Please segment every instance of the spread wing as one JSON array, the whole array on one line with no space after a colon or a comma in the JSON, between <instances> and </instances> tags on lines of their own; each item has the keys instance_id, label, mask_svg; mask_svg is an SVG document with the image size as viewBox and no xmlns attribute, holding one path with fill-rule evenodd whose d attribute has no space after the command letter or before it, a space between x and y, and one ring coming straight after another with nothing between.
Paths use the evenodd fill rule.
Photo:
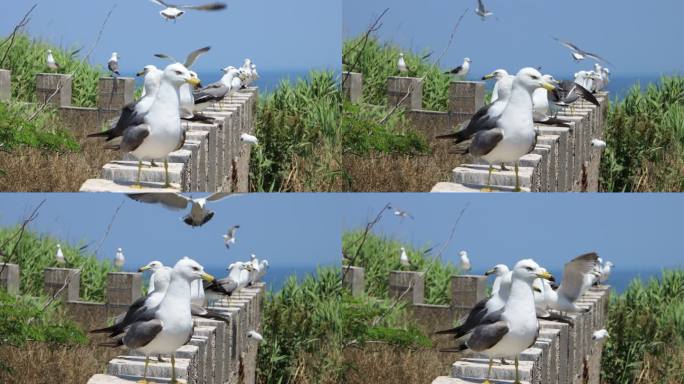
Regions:
<instances>
[{"instance_id":1,"label":"spread wing","mask_svg":"<svg viewBox=\"0 0 684 384\"><path fill-rule=\"evenodd\" d=\"M186 208L190 199L178 193L135 193L131 194L127 194L128 197L139 202L154 204L160 204L166 208L174 211L181 210Z\"/></svg>"},{"instance_id":2,"label":"spread wing","mask_svg":"<svg viewBox=\"0 0 684 384\"><path fill-rule=\"evenodd\" d=\"M183 5L177 6L177 8L182 9L187 9L207 11L213 11L222 10L228 7L225 3L216 2L214 3L210 3L202 5Z\"/></svg>"},{"instance_id":3,"label":"spread wing","mask_svg":"<svg viewBox=\"0 0 684 384\"><path fill-rule=\"evenodd\" d=\"M184 64L186 68L190 68L197 58L202 55L206 53L210 50L210 46L207 46L193 51L188 55Z\"/></svg>"},{"instance_id":4,"label":"spread wing","mask_svg":"<svg viewBox=\"0 0 684 384\"><path fill-rule=\"evenodd\" d=\"M568 300L573 302L579 298L584 288L584 277L595 269L598 264L598 255L594 251L577 257L571 261L565 264L563 274L563 279L557 292L567 298Z\"/></svg>"},{"instance_id":5,"label":"spread wing","mask_svg":"<svg viewBox=\"0 0 684 384\"><path fill-rule=\"evenodd\" d=\"M165 7L169 7L170 5L166 3L162 0L149 0L152 2L158 5Z\"/></svg>"},{"instance_id":6,"label":"spread wing","mask_svg":"<svg viewBox=\"0 0 684 384\"><path fill-rule=\"evenodd\" d=\"M566 47L570 49L575 52L583 52L581 51L582 50L572 43L565 41L559 39L554 37L554 39Z\"/></svg>"}]
</instances>

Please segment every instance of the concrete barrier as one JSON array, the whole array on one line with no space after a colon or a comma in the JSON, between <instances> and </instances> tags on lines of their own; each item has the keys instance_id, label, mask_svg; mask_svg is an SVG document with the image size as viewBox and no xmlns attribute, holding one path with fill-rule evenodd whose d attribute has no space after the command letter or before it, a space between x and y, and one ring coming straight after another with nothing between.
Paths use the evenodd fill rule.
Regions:
<instances>
[{"instance_id":1,"label":"concrete barrier","mask_svg":"<svg viewBox=\"0 0 684 384\"><path fill-rule=\"evenodd\" d=\"M11 71L4 69L0 69L0 101L9 101L11 98Z\"/></svg>"}]
</instances>

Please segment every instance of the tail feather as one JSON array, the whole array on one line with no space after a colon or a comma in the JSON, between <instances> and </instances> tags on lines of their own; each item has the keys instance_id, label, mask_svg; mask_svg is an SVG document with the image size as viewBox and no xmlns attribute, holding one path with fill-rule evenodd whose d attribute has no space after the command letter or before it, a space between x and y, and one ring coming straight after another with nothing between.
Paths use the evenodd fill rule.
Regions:
<instances>
[{"instance_id":1,"label":"tail feather","mask_svg":"<svg viewBox=\"0 0 684 384\"><path fill-rule=\"evenodd\" d=\"M89 333L110 333L114 331L115 329L115 325L114 325L107 327L98 329L90 330Z\"/></svg>"},{"instance_id":2,"label":"tail feather","mask_svg":"<svg viewBox=\"0 0 684 384\"><path fill-rule=\"evenodd\" d=\"M462 345L454 346L456 347L445 348L438 350L441 352L461 352L469 348L464 344L460 344Z\"/></svg>"},{"instance_id":3,"label":"tail feather","mask_svg":"<svg viewBox=\"0 0 684 384\"><path fill-rule=\"evenodd\" d=\"M98 344L98 346L108 347L115 348L123 346L123 338L118 338L118 339L105 342L101 343Z\"/></svg>"},{"instance_id":4,"label":"tail feather","mask_svg":"<svg viewBox=\"0 0 684 384\"><path fill-rule=\"evenodd\" d=\"M456 334L460 333L462 327L461 326L457 326L459 327L456 327L444 330L436 331L435 334Z\"/></svg>"}]
</instances>

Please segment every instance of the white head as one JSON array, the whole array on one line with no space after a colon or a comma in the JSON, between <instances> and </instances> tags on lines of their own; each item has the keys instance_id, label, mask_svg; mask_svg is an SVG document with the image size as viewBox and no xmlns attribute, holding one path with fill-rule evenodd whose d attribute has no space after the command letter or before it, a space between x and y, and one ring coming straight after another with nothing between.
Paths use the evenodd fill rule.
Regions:
<instances>
[{"instance_id":1,"label":"white head","mask_svg":"<svg viewBox=\"0 0 684 384\"><path fill-rule=\"evenodd\" d=\"M245 58L244 63L243 61L243 66L247 68L250 68L252 64L252 62L250 58Z\"/></svg>"},{"instance_id":2,"label":"white head","mask_svg":"<svg viewBox=\"0 0 684 384\"><path fill-rule=\"evenodd\" d=\"M165 266L159 261L155 260L140 268L139 268L138 272L143 272L149 270L156 272L163 268Z\"/></svg>"},{"instance_id":3,"label":"white head","mask_svg":"<svg viewBox=\"0 0 684 384\"><path fill-rule=\"evenodd\" d=\"M549 91L553 91L555 88L552 84L544 80L542 74L535 68L528 67L520 70L516 75L514 82L525 89L531 94L535 89L539 88L543 88Z\"/></svg>"},{"instance_id":4,"label":"white head","mask_svg":"<svg viewBox=\"0 0 684 384\"><path fill-rule=\"evenodd\" d=\"M255 64L251 64L250 69L251 67L252 71L256 71L257 68Z\"/></svg>"},{"instance_id":5,"label":"white head","mask_svg":"<svg viewBox=\"0 0 684 384\"><path fill-rule=\"evenodd\" d=\"M614 265L611 261L607 261L604 266L607 268L611 268L615 266Z\"/></svg>"},{"instance_id":6,"label":"white head","mask_svg":"<svg viewBox=\"0 0 684 384\"><path fill-rule=\"evenodd\" d=\"M404 246L400 247L400 249L402 253L405 252L405 248L403 247Z\"/></svg>"},{"instance_id":7,"label":"white head","mask_svg":"<svg viewBox=\"0 0 684 384\"><path fill-rule=\"evenodd\" d=\"M117 248L117 252L120 253L122 252L122 248L118 247L120 248Z\"/></svg>"},{"instance_id":8,"label":"white head","mask_svg":"<svg viewBox=\"0 0 684 384\"><path fill-rule=\"evenodd\" d=\"M257 259L256 255L255 254L251 254L250 257L251 260L253 261Z\"/></svg>"},{"instance_id":9,"label":"white head","mask_svg":"<svg viewBox=\"0 0 684 384\"><path fill-rule=\"evenodd\" d=\"M549 74L546 74L542 76L542 79L550 84L557 84L559 83L553 76Z\"/></svg>"},{"instance_id":10,"label":"white head","mask_svg":"<svg viewBox=\"0 0 684 384\"><path fill-rule=\"evenodd\" d=\"M61 244L58 243L57 246L58 250L61 250Z\"/></svg>"},{"instance_id":11,"label":"white head","mask_svg":"<svg viewBox=\"0 0 684 384\"><path fill-rule=\"evenodd\" d=\"M403 52L400 52L399 55L400 58L404 58L404 56Z\"/></svg>"},{"instance_id":12,"label":"white head","mask_svg":"<svg viewBox=\"0 0 684 384\"><path fill-rule=\"evenodd\" d=\"M460 258L467 258L468 255L466 251L465 250L461 250L459 253Z\"/></svg>"},{"instance_id":13,"label":"white head","mask_svg":"<svg viewBox=\"0 0 684 384\"><path fill-rule=\"evenodd\" d=\"M513 269L513 277L524 281L531 285L535 279L539 278L548 280L555 281L552 275L547 272L541 268L538 264L531 259L524 259L517 262Z\"/></svg>"},{"instance_id":14,"label":"white head","mask_svg":"<svg viewBox=\"0 0 684 384\"><path fill-rule=\"evenodd\" d=\"M113 52L111 56L113 58L111 59L117 60L118 58L118 54L117 52Z\"/></svg>"},{"instance_id":15,"label":"white head","mask_svg":"<svg viewBox=\"0 0 684 384\"><path fill-rule=\"evenodd\" d=\"M498 264L491 269L485 272L485 275L488 276L493 274L498 277L498 276L502 276L509 272L510 271L506 264Z\"/></svg>"},{"instance_id":16,"label":"white head","mask_svg":"<svg viewBox=\"0 0 684 384\"><path fill-rule=\"evenodd\" d=\"M488 80L493 79L500 80L509 75L507 71L504 69L498 69L484 76L483 76L482 80Z\"/></svg>"},{"instance_id":17,"label":"white head","mask_svg":"<svg viewBox=\"0 0 684 384\"><path fill-rule=\"evenodd\" d=\"M253 331L249 331L247 335L248 338L256 340L258 342L262 341L263 339L262 335L257 332L252 330Z\"/></svg>"},{"instance_id":18,"label":"white head","mask_svg":"<svg viewBox=\"0 0 684 384\"><path fill-rule=\"evenodd\" d=\"M153 65L146 65L143 69L143 70L137 73L136 72L136 76L145 76L150 73L154 71L159 71L157 67Z\"/></svg>"},{"instance_id":19,"label":"white head","mask_svg":"<svg viewBox=\"0 0 684 384\"><path fill-rule=\"evenodd\" d=\"M471 63L471 59L467 57L465 58L464 59L464 63Z\"/></svg>"},{"instance_id":20,"label":"white head","mask_svg":"<svg viewBox=\"0 0 684 384\"><path fill-rule=\"evenodd\" d=\"M169 64L164 70L163 77L175 87L178 88L185 83L195 86L199 84L200 80L197 78L196 74L194 75L183 65L179 63Z\"/></svg>"},{"instance_id":21,"label":"white head","mask_svg":"<svg viewBox=\"0 0 684 384\"><path fill-rule=\"evenodd\" d=\"M213 276L206 273L201 265L195 261L189 258L185 257L176 263L173 269L174 274L189 282L199 279L203 279L210 282L214 280Z\"/></svg>"},{"instance_id":22,"label":"white head","mask_svg":"<svg viewBox=\"0 0 684 384\"><path fill-rule=\"evenodd\" d=\"M51 49L48 49L47 52L48 55L52 55L52 53Z\"/></svg>"}]
</instances>

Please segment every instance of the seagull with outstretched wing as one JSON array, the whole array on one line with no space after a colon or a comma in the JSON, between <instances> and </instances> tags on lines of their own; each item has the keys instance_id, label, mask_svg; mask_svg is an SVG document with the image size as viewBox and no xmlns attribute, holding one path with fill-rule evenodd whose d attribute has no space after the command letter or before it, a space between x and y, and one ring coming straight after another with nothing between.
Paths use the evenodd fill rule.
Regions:
<instances>
[{"instance_id":1,"label":"seagull with outstretched wing","mask_svg":"<svg viewBox=\"0 0 684 384\"><path fill-rule=\"evenodd\" d=\"M215 11L223 10L228 7L225 3L217 2L200 5L177 5L168 3L162 0L149 0L152 2L165 8L158 13L166 20L175 20L179 18L185 14L186 10Z\"/></svg>"}]
</instances>

